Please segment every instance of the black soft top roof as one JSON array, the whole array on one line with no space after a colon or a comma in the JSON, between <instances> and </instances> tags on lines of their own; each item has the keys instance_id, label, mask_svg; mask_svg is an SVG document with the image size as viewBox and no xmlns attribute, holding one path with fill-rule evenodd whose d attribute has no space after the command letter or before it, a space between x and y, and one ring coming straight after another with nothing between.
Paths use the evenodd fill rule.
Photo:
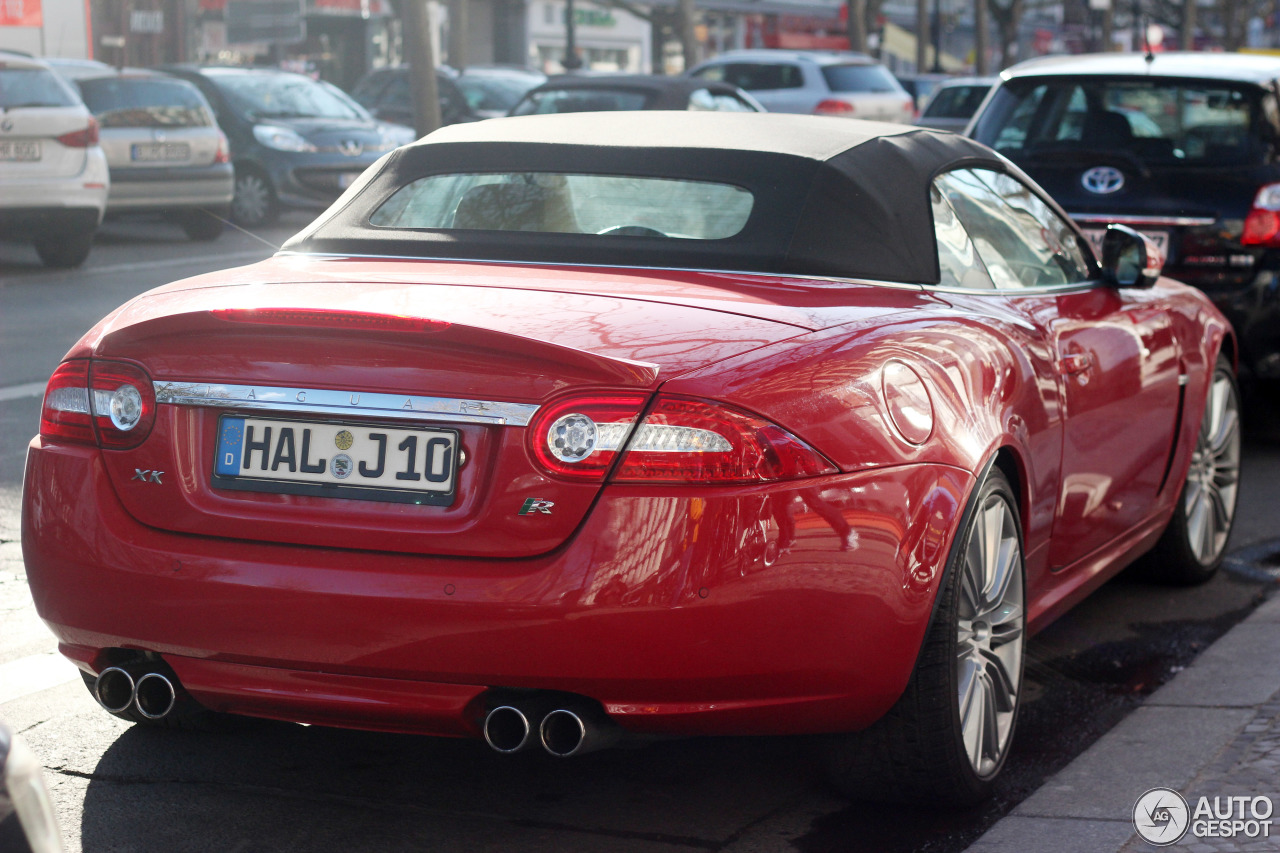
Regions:
<instances>
[{"instance_id":1,"label":"black soft top roof","mask_svg":"<svg viewBox=\"0 0 1280 853\"><path fill-rule=\"evenodd\" d=\"M981 144L953 134L902 125L799 115L646 111L527 116L448 126L392 153L373 166L327 212L284 245L284 250L310 253L488 260L494 261L706 269L864 278L913 283L936 283L939 279L929 189L938 172L975 165L1022 175L1009 162ZM374 227L368 218L401 187L425 175L514 171L650 176L728 183L751 190L756 201L745 227L735 236L717 241L586 234Z\"/></svg>"}]
</instances>

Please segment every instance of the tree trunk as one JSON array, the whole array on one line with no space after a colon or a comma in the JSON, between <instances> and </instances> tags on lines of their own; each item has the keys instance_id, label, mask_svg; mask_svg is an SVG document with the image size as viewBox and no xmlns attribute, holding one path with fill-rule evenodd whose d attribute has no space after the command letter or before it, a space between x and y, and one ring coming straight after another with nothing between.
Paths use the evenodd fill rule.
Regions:
<instances>
[{"instance_id":1,"label":"tree trunk","mask_svg":"<svg viewBox=\"0 0 1280 853\"><path fill-rule=\"evenodd\" d=\"M695 29L696 21L695 0L679 0L679 30L683 56L684 70L687 71L698 63L698 44Z\"/></svg>"},{"instance_id":2,"label":"tree trunk","mask_svg":"<svg viewBox=\"0 0 1280 853\"><path fill-rule=\"evenodd\" d=\"M928 0L916 0L916 73L924 73L929 68L928 57L928 49L930 42L929 10Z\"/></svg>"},{"instance_id":3,"label":"tree trunk","mask_svg":"<svg viewBox=\"0 0 1280 853\"><path fill-rule=\"evenodd\" d=\"M411 88L414 111L415 131L421 137L440 127L441 123L438 92L429 26L429 17L425 0L403 0L403 34L405 49L409 60Z\"/></svg>"},{"instance_id":4,"label":"tree trunk","mask_svg":"<svg viewBox=\"0 0 1280 853\"><path fill-rule=\"evenodd\" d=\"M465 69L467 62L467 47L469 35L468 6L468 0L451 0L449 11L449 33L448 64L460 72Z\"/></svg>"},{"instance_id":5,"label":"tree trunk","mask_svg":"<svg viewBox=\"0 0 1280 853\"><path fill-rule=\"evenodd\" d=\"M987 54L988 50L989 20L987 0L975 0L975 7L974 11L975 19L975 44L974 48L975 54L974 70L977 75L984 76L988 74L988 59Z\"/></svg>"},{"instance_id":6,"label":"tree trunk","mask_svg":"<svg viewBox=\"0 0 1280 853\"><path fill-rule=\"evenodd\" d=\"M847 18L846 23L850 51L866 52L867 48L866 5L866 0L847 0L846 5Z\"/></svg>"}]
</instances>

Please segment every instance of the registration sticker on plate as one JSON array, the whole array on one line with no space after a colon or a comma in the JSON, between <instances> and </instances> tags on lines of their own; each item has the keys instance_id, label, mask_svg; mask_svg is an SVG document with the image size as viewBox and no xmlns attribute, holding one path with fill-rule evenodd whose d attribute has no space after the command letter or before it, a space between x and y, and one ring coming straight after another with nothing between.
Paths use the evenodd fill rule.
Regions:
<instances>
[{"instance_id":1,"label":"registration sticker on plate","mask_svg":"<svg viewBox=\"0 0 1280 853\"><path fill-rule=\"evenodd\" d=\"M435 505L450 505L455 497L459 438L458 430L437 428L393 428L371 424L327 423L221 415L212 483L221 488Z\"/></svg>"},{"instance_id":2,"label":"registration sticker on plate","mask_svg":"<svg viewBox=\"0 0 1280 853\"><path fill-rule=\"evenodd\" d=\"M39 161L42 155L40 141L23 141L9 140L0 142L0 161Z\"/></svg>"},{"instance_id":3,"label":"registration sticker on plate","mask_svg":"<svg viewBox=\"0 0 1280 853\"><path fill-rule=\"evenodd\" d=\"M184 161L190 158L190 146L186 143L145 143L147 144L132 144L131 153L132 160L142 162L171 161Z\"/></svg>"},{"instance_id":4,"label":"registration sticker on plate","mask_svg":"<svg viewBox=\"0 0 1280 853\"><path fill-rule=\"evenodd\" d=\"M1156 245L1163 259L1168 259L1168 248L1169 237L1168 232L1158 231L1142 231L1142 233ZM1102 242L1106 232L1106 229L1083 229L1085 235L1098 259L1102 258Z\"/></svg>"}]
</instances>

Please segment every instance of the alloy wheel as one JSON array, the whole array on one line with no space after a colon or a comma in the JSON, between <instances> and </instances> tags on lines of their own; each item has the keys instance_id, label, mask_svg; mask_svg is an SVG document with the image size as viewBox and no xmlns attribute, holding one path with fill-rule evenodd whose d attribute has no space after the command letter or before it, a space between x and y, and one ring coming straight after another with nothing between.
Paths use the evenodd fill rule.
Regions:
<instances>
[{"instance_id":1,"label":"alloy wheel","mask_svg":"<svg viewBox=\"0 0 1280 853\"><path fill-rule=\"evenodd\" d=\"M1009 504L1000 494L991 494L981 507L965 555L957 613L956 676L961 733L967 758L978 777L990 777L1000 766L1009 745L1018 703L1024 641L1024 606L1021 549L1016 523Z\"/></svg>"},{"instance_id":2,"label":"alloy wheel","mask_svg":"<svg viewBox=\"0 0 1280 853\"><path fill-rule=\"evenodd\" d=\"M1197 560L1206 565L1215 562L1225 547L1234 517L1239 476L1241 438L1238 397L1230 377L1218 371L1214 376L1189 470L1183 508L1187 521L1188 543Z\"/></svg>"},{"instance_id":3,"label":"alloy wheel","mask_svg":"<svg viewBox=\"0 0 1280 853\"><path fill-rule=\"evenodd\" d=\"M263 178L251 171L236 177L232 209L235 220L243 225L254 226L260 224L269 217L272 204L272 191Z\"/></svg>"}]
</instances>

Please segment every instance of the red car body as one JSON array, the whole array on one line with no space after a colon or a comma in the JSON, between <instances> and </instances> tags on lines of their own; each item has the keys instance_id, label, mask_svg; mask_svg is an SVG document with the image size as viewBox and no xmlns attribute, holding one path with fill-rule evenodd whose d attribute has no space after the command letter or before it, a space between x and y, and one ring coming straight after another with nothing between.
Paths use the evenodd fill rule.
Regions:
<instances>
[{"instance_id":1,"label":"red car body","mask_svg":"<svg viewBox=\"0 0 1280 853\"><path fill-rule=\"evenodd\" d=\"M1187 473L1216 359L1234 347L1228 325L1200 293L1164 278L1148 289L1094 285L1027 293L792 274L295 253L187 280L142 295L103 320L68 353L65 364L132 364L155 384L154 423L144 441L121 449L45 435L30 442L21 536L32 592L63 653L92 675L135 654L164 661L196 703L215 711L379 730L475 737L496 691L549 691L591 698L625 731L675 734L769 734L853 731L879 720L901 695L915 667L967 501L987 470L998 466L1014 485L1023 532L1028 630L1040 629L1154 543L1170 520ZM464 454L452 504L439 506L215 488L219 416L272 403L278 411L373 425L422 407L426 395L450 402ZM799 477L754 483L583 482L548 471L529 436L542 413L584 394L725 406L775 427L813 451L820 466Z\"/></svg>"}]
</instances>

